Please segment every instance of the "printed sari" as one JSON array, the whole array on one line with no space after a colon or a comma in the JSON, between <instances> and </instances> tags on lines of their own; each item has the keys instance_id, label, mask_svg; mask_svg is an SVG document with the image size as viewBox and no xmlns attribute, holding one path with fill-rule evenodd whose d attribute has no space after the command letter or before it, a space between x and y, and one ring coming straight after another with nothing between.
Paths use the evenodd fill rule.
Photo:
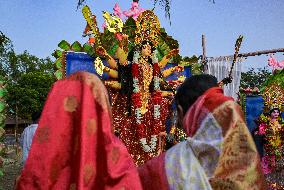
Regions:
<instances>
[{"instance_id":1,"label":"printed sari","mask_svg":"<svg viewBox=\"0 0 284 190\"><path fill-rule=\"evenodd\" d=\"M185 115L183 122L183 126L188 136L188 139L176 145L163 154L149 161L138 169L143 188L148 190L157 189L161 190L176 189L204 189L237 190L266 189L265 181L261 169L259 157L254 143L245 123L242 112L239 106L234 102L232 98L224 96L221 88L215 87L206 91L189 109Z\"/></svg>"},{"instance_id":2,"label":"printed sari","mask_svg":"<svg viewBox=\"0 0 284 190\"><path fill-rule=\"evenodd\" d=\"M36 189L66 189L70 190L81 189L96 189L105 190L109 189L120 190L138 190L142 189L137 169L125 147L113 134L111 112L107 91L102 83L95 75L83 72L79 72L72 75L66 79L56 82L48 96L32 145L26 164L19 179L16 189L25 189L29 190Z\"/></svg>"}]
</instances>

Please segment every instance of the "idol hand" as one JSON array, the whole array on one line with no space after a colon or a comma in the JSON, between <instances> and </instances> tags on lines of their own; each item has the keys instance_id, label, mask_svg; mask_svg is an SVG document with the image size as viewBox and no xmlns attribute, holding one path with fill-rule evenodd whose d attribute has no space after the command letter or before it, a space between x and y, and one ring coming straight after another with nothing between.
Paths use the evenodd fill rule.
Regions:
<instances>
[{"instance_id":1,"label":"idol hand","mask_svg":"<svg viewBox=\"0 0 284 190\"><path fill-rule=\"evenodd\" d=\"M174 49L172 50L167 54L166 58L169 59L178 54L179 53L179 49Z\"/></svg>"}]
</instances>

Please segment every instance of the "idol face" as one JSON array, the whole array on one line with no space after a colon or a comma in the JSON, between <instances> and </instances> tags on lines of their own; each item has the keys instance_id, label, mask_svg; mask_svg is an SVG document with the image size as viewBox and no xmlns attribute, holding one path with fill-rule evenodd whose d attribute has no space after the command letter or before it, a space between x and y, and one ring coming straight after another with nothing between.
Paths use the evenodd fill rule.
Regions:
<instances>
[{"instance_id":1,"label":"idol face","mask_svg":"<svg viewBox=\"0 0 284 190\"><path fill-rule=\"evenodd\" d=\"M274 119L278 118L280 114L279 110L278 109L274 109L271 113L271 118Z\"/></svg>"},{"instance_id":2,"label":"idol face","mask_svg":"<svg viewBox=\"0 0 284 190\"><path fill-rule=\"evenodd\" d=\"M142 53L141 51L142 55L143 56L150 56L152 52L152 49L150 44L144 44L142 47Z\"/></svg>"}]
</instances>

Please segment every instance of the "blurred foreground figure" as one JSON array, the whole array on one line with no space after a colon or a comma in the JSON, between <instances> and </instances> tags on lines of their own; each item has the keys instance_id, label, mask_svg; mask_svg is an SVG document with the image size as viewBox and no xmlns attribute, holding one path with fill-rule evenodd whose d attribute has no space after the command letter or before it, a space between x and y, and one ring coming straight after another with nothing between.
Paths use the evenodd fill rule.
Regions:
<instances>
[{"instance_id":1,"label":"blurred foreground figure","mask_svg":"<svg viewBox=\"0 0 284 190\"><path fill-rule=\"evenodd\" d=\"M30 153L18 182L16 189L57 189L61 190L66 189L98 189L102 190L107 189L121 190L123 189L140 190L141 186L137 170L133 162L124 145L117 139L113 133L111 115L107 91L102 83L95 75L83 72L79 72L70 76L68 79L56 82L48 96L39 124L39 126L35 134Z\"/></svg>"},{"instance_id":2,"label":"blurred foreground figure","mask_svg":"<svg viewBox=\"0 0 284 190\"><path fill-rule=\"evenodd\" d=\"M28 156L29 151L32 143L33 137L38 126L38 122L40 117L40 113L36 112L37 113L33 113L32 116L33 124L32 124L25 128L21 136L21 144L23 152L23 164L24 164Z\"/></svg>"},{"instance_id":3,"label":"blurred foreground figure","mask_svg":"<svg viewBox=\"0 0 284 190\"><path fill-rule=\"evenodd\" d=\"M214 76L208 75L196 75L185 80L178 90L176 96L176 101L178 108L179 119L188 136L188 139L176 145L160 156L151 160L139 168L139 172L142 182L143 188L148 190L155 189L163 190L170 189L194 189L198 190L211 189L218 189L222 190L226 189L235 190L266 189L266 187L257 151L254 143L245 123L241 109L233 100L233 98L224 96L221 88L217 87L217 80Z\"/></svg>"}]
</instances>

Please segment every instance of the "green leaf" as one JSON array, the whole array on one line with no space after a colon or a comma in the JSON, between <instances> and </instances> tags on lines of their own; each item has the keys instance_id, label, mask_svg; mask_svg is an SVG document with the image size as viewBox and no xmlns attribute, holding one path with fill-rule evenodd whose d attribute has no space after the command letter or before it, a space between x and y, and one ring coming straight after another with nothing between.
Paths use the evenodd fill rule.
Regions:
<instances>
[{"instance_id":1,"label":"green leaf","mask_svg":"<svg viewBox=\"0 0 284 190\"><path fill-rule=\"evenodd\" d=\"M59 47L64 50L66 51L70 50L70 45L66 40L62 40L58 45L58 47Z\"/></svg>"},{"instance_id":2,"label":"green leaf","mask_svg":"<svg viewBox=\"0 0 284 190\"><path fill-rule=\"evenodd\" d=\"M61 80L63 77L63 73L59 70L58 70L54 73L57 80Z\"/></svg>"},{"instance_id":3,"label":"green leaf","mask_svg":"<svg viewBox=\"0 0 284 190\"><path fill-rule=\"evenodd\" d=\"M114 56L117 49L119 45L118 44L117 42L116 44L114 44L110 50L107 52L112 56Z\"/></svg>"},{"instance_id":4,"label":"green leaf","mask_svg":"<svg viewBox=\"0 0 284 190\"><path fill-rule=\"evenodd\" d=\"M4 111L5 107L5 104L2 102L0 102L0 113Z\"/></svg>"},{"instance_id":5,"label":"green leaf","mask_svg":"<svg viewBox=\"0 0 284 190\"><path fill-rule=\"evenodd\" d=\"M93 48L90 44L86 43L83 45L83 51L90 55L91 57L94 53Z\"/></svg>"},{"instance_id":6,"label":"green leaf","mask_svg":"<svg viewBox=\"0 0 284 190\"><path fill-rule=\"evenodd\" d=\"M56 68L59 69L63 68L62 67L62 60L63 59L59 58L54 62L56 63L54 63Z\"/></svg>"},{"instance_id":7,"label":"green leaf","mask_svg":"<svg viewBox=\"0 0 284 190\"><path fill-rule=\"evenodd\" d=\"M0 125L5 123L5 118L0 116Z\"/></svg>"},{"instance_id":8,"label":"green leaf","mask_svg":"<svg viewBox=\"0 0 284 190\"><path fill-rule=\"evenodd\" d=\"M76 52L78 52L82 51L82 47L80 43L77 41L76 41L71 45L71 49Z\"/></svg>"},{"instance_id":9,"label":"green leaf","mask_svg":"<svg viewBox=\"0 0 284 190\"><path fill-rule=\"evenodd\" d=\"M6 94L6 90L4 89L0 89L0 98L4 97Z\"/></svg>"},{"instance_id":10,"label":"green leaf","mask_svg":"<svg viewBox=\"0 0 284 190\"><path fill-rule=\"evenodd\" d=\"M57 59L57 58L62 57L62 51L60 50L55 50L52 55L53 56Z\"/></svg>"}]
</instances>

